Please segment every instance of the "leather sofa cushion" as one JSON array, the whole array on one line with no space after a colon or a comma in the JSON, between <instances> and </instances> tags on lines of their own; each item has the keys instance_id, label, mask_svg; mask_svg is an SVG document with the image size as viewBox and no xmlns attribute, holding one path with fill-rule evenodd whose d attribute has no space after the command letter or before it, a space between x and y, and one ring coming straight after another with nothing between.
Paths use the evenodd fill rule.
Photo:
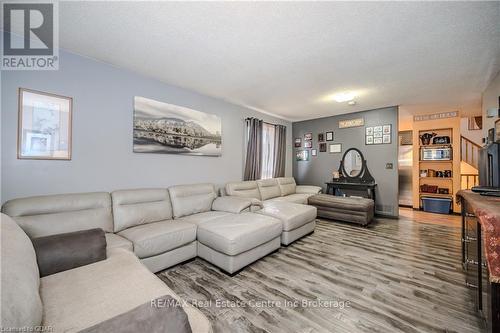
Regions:
<instances>
[{"instance_id":1,"label":"leather sofa cushion","mask_svg":"<svg viewBox=\"0 0 500 333\"><path fill-rule=\"evenodd\" d=\"M296 183L294 178L292 177L281 177L277 179L281 191L281 195L284 196L291 195L296 193Z\"/></svg>"},{"instance_id":2,"label":"leather sofa cushion","mask_svg":"<svg viewBox=\"0 0 500 333\"><path fill-rule=\"evenodd\" d=\"M212 206L212 210L217 211L222 211L237 214L243 211L249 211L252 204L252 200L256 200L254 199L237 197L225 196L223 197L217 197L214 201Z\"/></svg>"},{"instance_id":3,"label":"leather sofa cushion","mask_svg":"<svg viewBox=\"0 0 500 333\"><path fill-rule=\"evenodd\" d=\"M192 332L189 323L187 315L180 305L170 295L166 295L142 304L127 312L111 318L97 324L91 327L79 331L79 333L112 333L116 332L125 333L148 332L165 332L188 333Z\"/></svg>"},{"instance_id":4,"label":"leather sofa cushion","mask_svg":"<svg viewBox=\"0 0 500 333\"><path fill-rule=\"evenodd\" d=\"M111 198L109 193L99 192L94 193L83 193L40 196L16 199L11 200L5 203L2 208L4 213L12 217L27 234L31 238L33 238L96 228L100 228L107 232L113 232L113 219L111 209Z\"/></svg>"},{"instance_id":5,"label":"leather sofa cushion","mask_svg":"<svg viewBox=\"0 0 500 333\"><path fill-rule=\"evenodd\" d=\"M281 190L278 183L277 179L273 178L272 179L268 179L258 180L257 183L261 197L261 200L266 200L281 196Z\"/></svg>"},{"instance_id":6,"label":"leather sofa cushion","mask_svg":"<svg viewBox=\"0 0 500 333\"><path fill-rule=\"evenodd\" d=\"M118 248L122 248L133 252L133 246L132 242L119 235L111 233L106 233L105 235L106 239L107 247L108 252L111 249Z\"/></svg>"},{"instance_id":7,"label":"leather sofa cushion","mask_svg":"<svg viewBox=\"0 0 500 333\"><path fill-rule=\"evenodd\" d=\"M1 299L0 327L6 328L11 327L28 327L39 326L42 321L42 304L39 292L40 280L35 251L31 241L26 234L11 218L4 214L1 214L0 226L1 264Z\"/></svg>"},{"instance_id":8,"label":"leather sofa cushion","mask_svg":"<svg viewBox=\"0 0 500 333\"><path fill-rule=\"evenodd\" d=\"M288 195L267 200L269 201L267 202L288 202L302 204L307 204L308 202L308 198L314 194L290 194L292 195Z\"/></svg>"},{"instance_id":9,"label":"leather sofa cushion","mask_svg":"<svg viewBox=\"0 0 500 333\"><path fill-rule=\"evenodd\" d=\"M131 190L119 190L111 193L113 209L114 223L114 232L118 232L128 228L148 223L172 219L172 209L169 194L167 189L133 189Z\"/></svg>"},{"instance_id":10,"label":"leather sofa cushion","mask_svg":"<svg viewBox=\"0 0 500 333\"><path fill-rule=\"evenodd\" d=\"M227 195L231 196L235 196L249 198L253 198L261 201L261 198L257 183L256 181L243 181L241 182L230 182L225 185L225 190Z\"/></svg>"},{"instance_id":11,"label":"leather sofa cushion","mask_svg":"<svg viewBox=\"0 0 500 333\"><path fill-rule=\"evenodd\" d=\"M213 202L217 196L214 184L205 184L181 185L170 187L169 191L173 209L173 214L174 218L177 218L203 212L207 212L211 210Z\"/></svg>"},{"instance_id":12,"label":"leather sofa cushion","mask_svg":"<svg viewBox=\"0 0 500 333\"><path fill-rule=\"evenodd\" d=\"M180 299L170 288L146 268L133 253L122 249L111 249L109 258L99 262L45 277L41 279L40 292L44 306L44 315L42 325L52 326L59 332L77 332L119 315L126 313L140 305L164 295L170 295L176 299ZM210 332L211 328L207 318L191 305L184 305L184 309L188 316L193 332ZM24 303L29 299L23 299Z\"/></svg>"},{"instance_id":13,"label":"leather sofa cushion","mask_svg":"<svg viewBox=\"0 0 500 333\"><path fill-rule=\"evenodd\" d=\"M271 217L247 212L239 214L233 214L199 225L197 235L198 241L203 244L219 252L229 255L236 255L254 248L271 240L281 235L282 226L280 221Z\"/></svg>"},{"instance_id":14,"label":"leather sofa cushion","mask_svg":"<svg viewBox=\"0 0 500 333\"><path fill-rule=\"evenodd\" d=\"M291 231L315 220L317 215L317 211L316 207L286 202L272 202L268 201L264 203L264 208L255 213L260 214L278 219L283 223L283 231Z\"/></svg>"},{"instance_id":15,"label":"leather sofa cushion","mask_svg":"<svg viewBox=\"0 0 500 333\"><path fill-rule=\"evenodd\" d=\"M41 277L53 274L89 264L106 259L106 239L103 229L91 229L36 238L32 239L35 250L38 264Z\"/></svg>"},{"instance_id":16,"label":"leather sofa cushion","mask_svg":"<svg viewBox=\"0 0 500 333\"><path fill-rule=\"evenodd\" d=\"M134 252L139 258L145 258L164 253L192 242L196 239L196 226L190 223L179 221L166 220L166 221L154 222L130 228L120 232L119 235L133 242Z\"/></svg>"},{"instance_id":17,"label":"leather sofa cushion","mask_svg":"<svg viewBox=\"0 0 500 333\"><path fill-rule=\"evenodd\" d=\"M176 221L180 221L192 223L198 226L202 224L213 220L224 216L231 215L231 213L218 211L209 211L211 212L207 212L199 213L183 217L179 219L176 219Z\"/></svg>"}]
</instances>

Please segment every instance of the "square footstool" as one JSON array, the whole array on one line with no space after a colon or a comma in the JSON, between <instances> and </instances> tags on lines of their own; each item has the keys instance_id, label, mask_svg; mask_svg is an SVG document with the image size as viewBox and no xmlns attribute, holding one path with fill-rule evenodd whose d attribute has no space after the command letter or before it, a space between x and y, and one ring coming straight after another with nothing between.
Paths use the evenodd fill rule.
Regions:
<instances>
[{"instance_id":1,"label":"square footstool","mask_svg":"<svg viewBox=\"0 0 500 333\"><path fill-rule=\"evenodd\" d=\"M373 220L374 214L374 203L373 199L335 196L324 194L319 194L308 198L309 205L316 206L318 217L360 224L364 226L368 225Z\"/></svg>"},{"instance_id":2,"label":"square footstool","mask_svg":"<svg viewBox=\"0 0 500 333\"><path fill-rule=\"evenodd\" d=\"M273 217L281 221L283 230L281 237L281 243L284 245L288 245L298 239L314 231L315 227L315 220L317 216L317 211L316 207L302 204L286 202L273 202L267 201L263 203L264 207L260 210L256 211L257 214Z\"/></svg>"},{"instance_id":3,"label":"square footstool","mask_svg":"<svg viewBox=\"0 0 500 333\"><path fill-rule=\"evenodd\" d=\"M280 237L282 230L281 222L275 218L248 212L249 213L232 214L209 221L198 226L197 234L198 246L198 256L220 268L231 275L244 267L272 252L280 247Z\"/></svg>"}]
</instances>

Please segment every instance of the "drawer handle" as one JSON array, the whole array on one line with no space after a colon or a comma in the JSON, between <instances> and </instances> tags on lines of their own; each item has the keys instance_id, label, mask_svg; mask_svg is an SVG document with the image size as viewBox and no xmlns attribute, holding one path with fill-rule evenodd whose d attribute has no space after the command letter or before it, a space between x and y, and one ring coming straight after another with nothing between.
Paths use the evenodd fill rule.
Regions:
<instances>
[{"instance_id":1,"label":"drawer handle","mask_svg":"<svg viewBox=\"0 0 500 333\"><path fill-rule=\"evenodd\" d=\"M472 284L468 282L465 283L466 287L474 289L477 289L478 288L477 285Z\"/></svg>"},{"instance_id":2,"label":"drawer handle","mask_svg":"<svg viewBox=\"0 0 500 333\"><path fill-rule=\"evenodd\" d=\"M475 217L473 218L477 217L473 214L471 213L465 213L465 216L468 217Z\"/></svg>"},{"instance_id":3,"label":"drawer handle","mask_svg":"<svg viewBox=\"0 0 500 333\"><path fill-rule=\"evenodd\" d=\"M477 238L475 237L466 236L464 240L463 238L462 241L466 243L470 243L472 241L477 241Z\"/></svg>"},{"instance_id":4,"label":"drawer handle","mask_svg":"<svg viewBox=\"0 0 500 333\"><path fill-rule=\"evenodd\" d=\"M466 263L468 264L477 265L479 264L478 261L477 261L470 259L466 259Z\"/></svg>"},{"instance_id":5,"label":"drawer handle","mask_svg":"<svg viewBox=\"0 0 500 333\"><path fill-rule=\"evenodd\" d=\"M468 264L477 265L475 266L479 265L478 261L470 259L466 259L466 263ZM481 264L482 267L486 267L486 263L484 262L482 263Z\"/></svg>"}]
</instances>

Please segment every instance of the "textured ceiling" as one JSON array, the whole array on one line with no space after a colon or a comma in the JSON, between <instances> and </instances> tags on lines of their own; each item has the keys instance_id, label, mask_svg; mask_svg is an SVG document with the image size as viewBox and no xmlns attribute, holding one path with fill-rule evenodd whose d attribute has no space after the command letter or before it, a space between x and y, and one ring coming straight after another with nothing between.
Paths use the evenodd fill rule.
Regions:
<instances>
[{"instance_id":1,"label":"textured ceiling","mask_svg":"<svg viewBox=\"0 0 500 333\"><path fill-rule=\"evenodd\" d=\"M60 44L62 48L152 77L168 83L293 120L302 120L393 105L403 105L408 109L423 109L454 108L472 114L480 108L481 93L500 68L500 2L226 2L85 2L60 2ZM359 94L355 107L334 102L327 98L331 93L351 89Z\"/></svg>"}]
</instances>

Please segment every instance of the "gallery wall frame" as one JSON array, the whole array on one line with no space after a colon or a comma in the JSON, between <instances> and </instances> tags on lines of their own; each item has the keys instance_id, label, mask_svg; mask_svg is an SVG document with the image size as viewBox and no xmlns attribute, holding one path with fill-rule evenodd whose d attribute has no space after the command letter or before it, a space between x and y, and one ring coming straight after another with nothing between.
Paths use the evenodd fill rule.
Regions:
<instances>
[{"instance_id":1,"label":"gallery wall frame","mask_svg":"<svg viewBox=\"0 0 500 333\"><path fill-rule=\"evenodd\" d=\"M302 144L302 139L300 138L295 138L294 141L294 147L296 148L300 148Z\"/></svg>"},{"instance_id":2,"label":"gallery wall frame","mask_svg":"<svg viewBox=\"0 0 500 333\"><path fill-rule=\"evenodd\" d=\"M334 133L333 131L330 131L326 132L326 141L334 141Z\"/></svg>"},{"instance_id":3,"label":"gallery wall frame","mask_svg":"<svg viewBox=\"0 0 500 333\"><path fill-rule=\"evenodd\" d=\"M342 151L342 144L338 143L336 144L330 144L329 147L329 153L341 153Z\"/></svg>"},{"instance_id":4,"label":"gallery wall frame","mask_svg":"<svg viewBox=\"0 0 500 333\"><path fill-rule=\"evenodd\" d=\"M18 95L17 159L24 159L49 160L71 160L72 156L72 124L73 98L56 94L25 88L18 88Z\"/></svg>"},{"instance_id":5,"label":"gallery wall frame","mask_svg":"<svg viewBox=\"0 0 500 333\"><path fill-rule=\"evenodd\" d=\"M319 143L319 152L326 152L327 150L327 144L325 143Z\"/></svg>"},{"instance_id":6,"label":"gallery wall frame","mask_svg":"<svg viewBox=\"0 0 500 333\"><path fill-rule=\"evenodd\" d=\"M296 153L296 160L299 161L309 161L309 150L297 150Z\"/></svg>"},{"instance_id":7,"label":"gallery wall frame","mask_svg":"<svg viewBox=\"0 0 500 333\"><path fill-rule=\"evenodd\" d=\"M387 124L385 125L381 125L365 127L365 145L388 144L392 142L392 124Z\"/></svg>"}]
</instances>

